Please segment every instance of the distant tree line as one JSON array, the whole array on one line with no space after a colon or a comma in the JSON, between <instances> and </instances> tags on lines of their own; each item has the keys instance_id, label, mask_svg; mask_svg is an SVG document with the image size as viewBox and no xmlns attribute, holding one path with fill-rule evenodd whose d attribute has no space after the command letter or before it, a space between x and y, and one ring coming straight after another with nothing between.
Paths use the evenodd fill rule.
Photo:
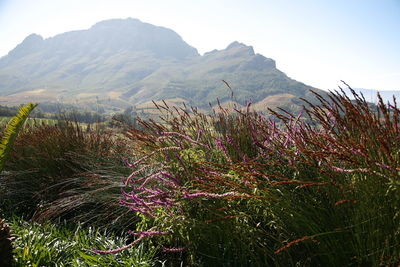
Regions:
<instances>
[{"instance_id":1,"label":"distant tree line","mask_svg":"<svg viewBox=\"0 0 400 267\"><path fill-rule=\"evenodd\" d=\"M1 106L0 104L0 116L5 116L10 117L16 115L17 111L18 111L18 107L13 107Z\"/></svg>"},{"instance_id":2,"label":"distant tree line","mask_svg":"<svg viewBox=\"0 0 400 267\"><path fill-rule=\"evenodd\" d=\"M56 103L45 103L40 105L31 113L30 117L36 118L59 119L70 120L85 123L92 123L103 122L107 120L107 117L92 111L84 110L79 110L75 107L71 105L60 105ZM5 106L0 106L0 116L4 116L9 117L14 116L18 111L19 107L15 106L11 107Z\"/></svg>"},{"instance_id":3,"label":"distant tree line","mask_svg":"<svg viewBox=\"0 0 400 267\"><path fill-rule=\"evenodd\" d=\"M138 116L137 112L136 107L132 106L128 106L122 113L116 113L113 117L114 122L112 121L111 121L109 126L112 127L113 127L116 125L115 121L119 121L128 126L137 128L138 127L137 122L137 116Z\"/></svg>"},{"instance_id":4,"label":"distant tree line","mask_svg":"<svg viewBox=\"0 0 400 267\"><path fill-rule=\"evenodd\" d=\"M54 119L61 119L86 123L94 123L103 122L107 120L107 117L103 115L90 111L82 111L75 110L71 111L61 113L52 115Z\"/></svg>"}]
</instances>

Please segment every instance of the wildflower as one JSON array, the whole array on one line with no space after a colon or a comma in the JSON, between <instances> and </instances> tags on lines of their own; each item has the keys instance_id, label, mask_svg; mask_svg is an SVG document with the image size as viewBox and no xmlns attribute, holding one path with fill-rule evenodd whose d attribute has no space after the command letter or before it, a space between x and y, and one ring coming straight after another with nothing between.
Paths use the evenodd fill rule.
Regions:
<instances>
[{"instance_id":1,"label":"wildflower","mask_svg":"<svg viewBox=\"0 0 400 267\"><path fill-rule=\"evenodd\" d=\"M209 193L201 192L196 193L190 194L184 193L183 197L186 198L195 198L200 197L217 198L223 198L229 196L233 196L238 195L237 193L233 192L229 192L221 194Z\"/></svg>"},{"instance_id":2,"label":"wildflower","mask_svg":"<svg viewBox=\"0 0 400 267\"><path fill-rule=\"evenodd\" d=\"M350 202L355 203L358 201L354 200L340 200L336 202L335 201L335 206L341 205L341 204Z\"/></svg>"},{"instance_id":3,"label":"wildflower","mask_svg":"<svg viewBox=\"0 0 400 267\"><path fill-rule=\"evenodd\" d=\"M284 246L275 251L274 254L278 254L283 251L289 248L294 245L304 241L312 237L309 236L305 236L301 238L290 242Z\"/></svg>"},{"instance_id":4,"label":"wildflower","mask_svg":"<svg viewBox=\"0 0 400 267\"><path fill-rule=\"evenodd\" d=\"M144 231L134 232L129 230L128 233L135 236L144 237L156 236L161 235L165 235L169 234L168 232L154 231Z\"/></svg>"},{"instance_id":5,"label":"wildflower","mask_svg":"<svg viewBox=\"0 0 400 267\"><path fill-rule=\"evenodd\" d=\"M95 249L93 253L105 255L106 254L115 254L127 249L139 243L144 237L145 236L140 236L140 237L131 243L127 245L120 248L115 249L111 250L99 250Z\"/></svg>"}]
</instances>

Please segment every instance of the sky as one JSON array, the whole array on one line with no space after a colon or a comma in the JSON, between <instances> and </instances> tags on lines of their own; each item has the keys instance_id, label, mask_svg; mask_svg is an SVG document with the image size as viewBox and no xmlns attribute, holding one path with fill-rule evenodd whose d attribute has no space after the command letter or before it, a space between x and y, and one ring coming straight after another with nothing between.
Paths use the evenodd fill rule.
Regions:
<instances>
[{"instance_id":1,"label":"sky","mask_svg":"<svg viewBox=\"0 0 400 267\"><path fill-rule=\"evenodd\" d=\"M275 60L278 68L290 77L309 85L326 90L336 89L342 79L354 88L364 88L380 90L400 90L400 0L229 0L67 0L0 0L0 57L5 55L31 33L35 33L47 38L64 32L89 28L97 22L108 19L133 17L148 23L169 28L178 33L187 43L196 48L201 54L216 49L224 49L235 40L254 47L255 52Z\"/></svg>"}]
</instances>

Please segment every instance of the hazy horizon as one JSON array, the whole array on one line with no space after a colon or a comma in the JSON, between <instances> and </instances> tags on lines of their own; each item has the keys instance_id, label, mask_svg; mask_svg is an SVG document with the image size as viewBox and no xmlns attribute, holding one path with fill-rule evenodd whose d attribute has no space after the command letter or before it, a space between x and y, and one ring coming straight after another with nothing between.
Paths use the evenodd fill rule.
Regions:
<instances>
[{"instance_id":1,"label":"hazy horizon","mask_svg":"<svg viewBox=\"0 0 400 267\"><path fill-rule=\"evenodd\" d=\"M182 1L100 1L55 1L43 0L35 1L19 0L15 1L3 0L0 4L0 31L1 35L0 56L4 56L30 34L35 33L47 38L64 32L89 28L97 22L113 18L123 18L132 17L148 23L169 28L176 32L190 45L196 48L201 54L216 49L222 49L235 40L254 47L255 52L276 60L277 67L296 80L321 89L335 89L342 79L354 87L382 90L400 90L400 35L396 33L400 27L400 1L378 1L305 1L294 3L290 1L220 1L216 2L208 1L194 3Z\"/></svg>"}]
</instances>

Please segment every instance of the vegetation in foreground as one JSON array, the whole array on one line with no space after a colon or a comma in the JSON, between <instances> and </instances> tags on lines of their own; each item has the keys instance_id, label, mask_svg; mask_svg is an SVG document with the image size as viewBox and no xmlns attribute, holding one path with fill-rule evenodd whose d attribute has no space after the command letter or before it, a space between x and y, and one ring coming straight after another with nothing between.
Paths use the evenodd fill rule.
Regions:
<instances>
[{"instance_id":1,"label":"vegetation in foreground","mask_svg":"<svg viewBox=\"0 0 400 267\"><path fill-rule=\"evenodd\" d=\"M47 223L42 225L14 218L10 224L15 238L13 242L15 247L14 251L15 265L23 267L28 266L152 266L155 249L151 247L146 247L144 243L134 248L115 255L108 255L100 257L93 252L93 247L106 248L117 248L125 245L127 241L127 237L116 236L107 232L106 230L101 230L91 227L84 227L79 224L73 227L63 222L56 225Z\"/></svg>"},{"instance_id":2,"label":"vegetation in foreground","mask_svg":"<svg viewBox=\"0 0 400 267\"><path fill-rule=\"evenodd\" d=\"M131 254L133 260L140 246L154 249L149 251L153 266L158 261L167 265L236 266L395 266L400 263L400 182L398 176L399 157L400 111L395 101L389 106L381 101L374 111L362 97L355 95L355 100L350 100L347 96L334 93L326 99L317 94L320 105L309 104L305 109L303 116L271 111L274 117L268 118L249 110L232 112L222 108L212 115L205 115L197 112L158 106L164 112L163 123L152 121L139 121L140 127L131 129L122 136L102 138L106 133L87 133L72 127L67 136L60 134L59 139L55 125L44 130L36 129L27 131L18 138L14 148L14 154L1 177L1 201L5 213L23 201L35 204L26 210L14 210L20 215L29 214L32 219L53 219L56 224L59 217L71 221L80 221L83 214L88 215L80 227L90 229L91 225L104 226L119 234L127 233L129 242L115 245L93 244L98 259ZM113 220L101 220L110 210L117 211L113 216L124 223ZM25 140L43 140L39 145ZM121 158L127 158L125 166L121 166ZM114 204L122 188L118 206ZM32 184L32 173L39 183ZM19 229L14 222L13 229Z\"/></svg>"}]
</instances>

